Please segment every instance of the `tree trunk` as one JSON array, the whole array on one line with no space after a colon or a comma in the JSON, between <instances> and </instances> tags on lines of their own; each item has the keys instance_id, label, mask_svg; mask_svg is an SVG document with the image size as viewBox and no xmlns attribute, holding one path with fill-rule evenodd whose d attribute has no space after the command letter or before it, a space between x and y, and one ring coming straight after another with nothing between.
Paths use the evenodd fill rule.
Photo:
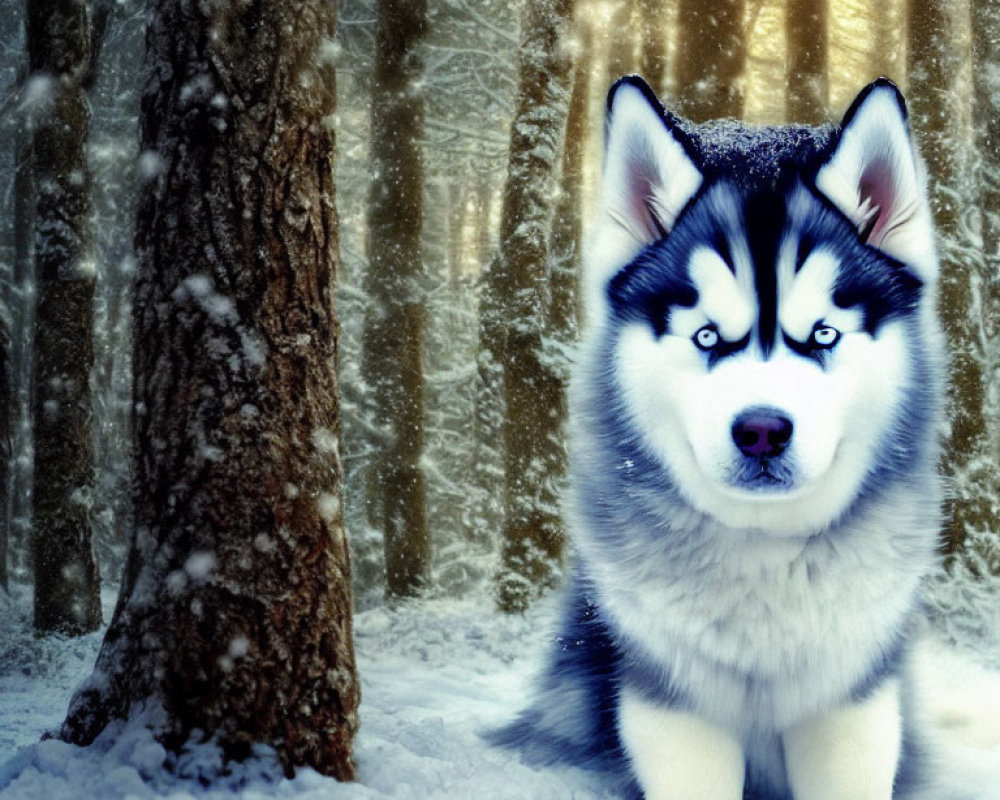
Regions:
<instances>
[{"instance_id":1,"label":"tree trunk","mask_svg":"<svg viewBox=\"0 0 1000 800\"><path fill-rule=\"evenodd\" d=\"M29 459L19 457L32 449L30 417L35 305L34 298L34 219L36 202L32 161L32 132L27 113L19 120L15 144L15 172L13 178L13 199L14 255L11 288L11 341L10 345L12 392L14 403L12 410L11 472L9 478L10 494L5 510L12 546L8 551L9 561L14 564L15 553L23 553L29 549L31 505L33 470Z\"/></svg>"},{"instance_id":2,"label":"tree trunk","mask_svg":"<svg viewBox=\"0 0 1000 800\"><path fill-rule=\"evenodd\" d=\"M506 611L522 611L538 592L558 578L564 538L552 486L553 449L557 447L561 382L545 363L543 351L546 324L547 242L556 169L568 110L570 62L562 43L568 32L573 10L573 0L549 0L527 4L522 24L518 102L511 128L511 142L498 253L485 276L495 306L483 339L502 372L506 411L502 424L505 484L502 570L499 579L499 606Z\"/></svg>"},{"instance_id":3,"label":"tree trunk","mask_svg":"<svg viewBox=\"0 0 1000 800\"><path fill-rule=\"evenodd\" d=\"M582 241L583 171L589 120L590 69L592 56L592 29L584 19L578 22L578 38L559 177L559 186L549 241L551 273L549 284L548 328L559 343L567 345L576 340L579 315L579 296L578 287Z\"/></svg>"},{"instance_id":4,"label":"tree trunk","mask_svg":"<svg viewBox=\"0 0 1000 800\"><path fill-rule=\"evenodd\" d=\"M911 118L929 173L932 207L937 228L941 271L939 310L949 345L951 359L949 405L950 431L944 446L943 466L951 482L952 493L947 504L945 548L949 556L961 553L967 535L994 522L984 484L993 468L990 461L984 413L984 356L977 332L982 321L969 312L977 307L975 292L980 281L974 264L963 258L960 221L960 184L967 182L959 164L959 145L953 122L956 80L960 67L961 54L955 43L953 6L945 0L910 0L908 27Z\"/></svg>"},{"instance_id":5,"label":"tree trunk","mask_svg":"<svg viewBox=\"0 0 1000 800\"><path fill-rule=\"evenodd\" d=\"M341 510L340 413L336 381L338 325L333 304L338 255L331 122L336 107L332 56L336 6L323 0L197 3L192 0L155 0L147 36L147 80L141 104L144 189L137 213L136 248L138 263L134 325L135 530L117 607L92 676L74 696L60 736L87 745L114 718L124 718L142 706L164 708L156 733L169 749L178 750L193 731L216 737L226 758L246 757L255 741L274 747L288 772L302 764L345 780L355 775L351 754L359 694L353 654L348 551Z\"/></svg>"},{"instance_id":6,"label":"tree trunk","mask_svg":"<svg viewBox=\"0 0 1000 800\"><path fill-rule=\"evenodd\" d=\"M981 325L971 329L978 341L977 353L982 359L984 390L981 401L984 417L985 437L981 444L984 461L977 471L980 497L966 526L965 548L978 570L1000 575L1000 510L988 500L1000 498L1000 422L994 409L990 410L990 396L1000 390L1000 102L991 70L985 66L1000 63L1000 7L992 0L973 0L971 4L972 60L978 67L972 70L974 101L974 129L978 138L979 167L976 185L979 193L978 207L982 216L981 280L976 288L979 294Z\"/></svg>"},{"instance_id":7,"label":"tree trunk","mask_svg":"<svg viewBox=\"0 0 1000 800\"><path fill-rule=\"evenodd\" d=\"M368 210L370 263L364 286L371 302L362 337L364 375L373 407L374 423L384 432L375 444L376 456L372 467L378 479L368 482L375 495L367 500L375 506L374 518L383 531L388 595L393 596L415 595L425 584L429 558L424 479L419 463L424 447L424 379L421 361L424 335L423 256L421 249L423 172L421 142L423 130L422 63L415 49L426 28L426 0L378 1L372 109L371 183Z\"/></svg>"},{"instance_id":8,"label":"tree trunk","mask_svg":"<svg viewBox=\"0 0 1000 800\"><path fill-rule=\"evenodd\" d=\"M9 353L10 338L8 334L7 317L2 299L0 299L0 586L5 592L9 587L7 556L10 539L9 519L6 511L9 474L11 458L11 432L14 402Z\"/></svg>"},{"instance_id":9,"label":"tree trunk","mask_svg":"<svg viewBox=\"0 0 1000 800\"><path fill-rule=\"evenodd\" d=\"M656 92L661 95L665 92L668 69L667 56L667 48L668 24L665 0L637 0L640 42L639 72Z\"/></svg>"},{"instance_id":10,"label":"tree trunk","mask_svg":"<svg viewBox=\"0 0 1000 800\"><path fill-rule=\"evenodd\" d=\"M746 59L746 49L743 26L744 0L679 0L677 74L677 111L697 122L718 118L740 118L743 112L743 93L742 84Z\"/></svg>"},{"instance_id":11,"label":"tree trunk","mask_svg":"<svg viewBox=\"0 0 1000 800\"><path fill-rule=\"evenodd\" d=\"M827 59L828 55L827 38L827 0L787 0L785 14L787 46L786 79L786 119L790 122L817 125L827 120L828 94Z\"/></svg>"},{"instance_id":12,"label":"tree trunk","mask_svg":"<svg viewBox=\"0 0 1000 800\"><path fill-rule=\"evenodd\" d=\"M633 29L634 13L634 0L614 0L607 28L607 70L606 74L608 87L620 77L635 72L636 66L635 51L636 39Z\"/></svg>"},{"instance_id":13,"label":"tree trunk","mask_svg":"<svg viewBox=\"0 0 1000 800\"><path fill-rule=\"evenodd\" d=\"M94 630L101 624L99 579L89 511L93 486L92 413L89 375L93 364L93 300L96 270L91 221L90 178L86 154L90 112L82 84L90 65L91 34L88 5L80 0L30 1L27 5L26 28L31 80L50 94L34 126L33 149L34 182L37 189L34 244L37 290L33 384L34 458L32 551L35 579L34 614L36 631L80 634Z\"/></svg>"}]
</instances>

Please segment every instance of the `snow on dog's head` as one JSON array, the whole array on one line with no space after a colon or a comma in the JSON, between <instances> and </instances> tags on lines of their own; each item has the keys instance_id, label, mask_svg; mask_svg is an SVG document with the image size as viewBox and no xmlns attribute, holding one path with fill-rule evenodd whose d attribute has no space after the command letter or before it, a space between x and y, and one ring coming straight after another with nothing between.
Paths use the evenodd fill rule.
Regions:
<instances>
[{"instance_id":1,"label":"snow on dog's head","mask_svg":"<svg viewBox=\"0 0 1000 800\"><path fill-rule=\"evenodd\" d=\"M839 127L756 128L729 121L695 127L666 113L641 79L627 77L613 87L609 100L606 155L600 211L584 268L590 350L610 358L609 380L618 413L689 505L729 526L800 535L821 530L843 515L879 475L899 475L925 442L913 430L927 430L937 406L925 376L934 370L933 291L937 273L930 219L919 161L912 147L902 97L890 82L880 79L862 92ZM575 392L601 391L597 386L576 386Z\"/></svg>"}]
</instances>

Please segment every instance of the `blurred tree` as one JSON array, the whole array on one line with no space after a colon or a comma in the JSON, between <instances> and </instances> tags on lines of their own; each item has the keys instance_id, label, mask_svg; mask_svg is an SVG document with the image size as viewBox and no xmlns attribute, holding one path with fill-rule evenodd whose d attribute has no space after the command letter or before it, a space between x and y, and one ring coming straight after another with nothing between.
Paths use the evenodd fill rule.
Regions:
<instances>
[{"instance_id":1,"label":"blurred tree","mask_svg":"<svg viewBox=\"0 0 1000 800\"><path fill-rule=\"evenodd\" d=\"M666 42L668 34L668 23L666 17L666 0L637 0L637 16L639 24L640 47L639 72L656 92L661 95L665 92L668 68Z\"/></svg>"},{"instance_id":2,"label":"blurred tree","mask_svg":"<svg viewBox=\"0 0 1000 800\"><path fill-rule=\"evenodd\" d=\"M92 65L90 6L81 0L28 1L26 19L30 91L39 103L33 124L32 156L36 198L34 248L37 289L33 391L34 458L32 549L35 583L35 627L41 633L54 632L80 634L94 630L101 624L100 583L94 550L90 510L93 485L92 406L89 375L93 364L93 301L96 267L91 221L90 173L86 153L90 114L84 88Z\"/></svg>"},{"instance_id":3,"label":"blurred tree","mask_svg":"<svg viewBox=\"0 0 1000 800\"><path fill-rule=\"evenodd\" d=\"M951 557L962 552L967 536L995 525L990 494L985 487L993 481L984 411L985 391L983 369L984 355L978 331L984 320L969 310L979 307L974 294L980 281L974 260L964 258L960 212L964 204L960 186L966 183L954 118L958 76L963 55L955 42L955 5L945 0L910 0L908 11L908 69L912 123L929 173L931 204L937 228L941 273L939 311L948 341L951 359L948 406L950 429L944 448L943 465L950 482L944 548Z\"/></svg>"},{"instance_id":4,"label":"blurred tree","mask_svg":"<svg viewBox=\"0 0 1000 800\"><path fill-rule=\"evenodd\" d=\"M740 118L743 114L743 81L746 58L746 49L744 33L744 0L679 0L676 71L677 84L675 110L696 122L719 118Z\"/></svg>"},{"instance_id":5,"label":"blurred tree","mask_svg":"<svg viewBox=\"0 0 1000 800\"><path fill-rule=\"evenodd\" d=\"M557 166L569 105L571 60L565 44L572 17L574 0L542 0L526 4L522 24L517 108L511 126L510 148L498 251L483 278L486 301L481 308L481 352L495 365L484 377L495 382L501 375L505 410L501 427L504 450L504 488L503 561L498 587L500 608L507 611L524 611L533 596L557 579L565 539L557 508L553 502L550 470L558 431L561 383L544 362L548 241Z\"/></svg>"},{"instance_id":6,"label":"blurred tree","mask_svg":"<svg viewBox=\"0 0 1000 800\"><path fill-rule=\"evenodd\" d=\"M636 0L614 0L606 28L607 36L606 82L608 86L624 75L632 73L637 69L636 54L637 39L636 34Z\"/></svg>"},{"instance_id":7,"label":"blurred tree","mask_svg":"<svg viewBox=\"0 0 1000 800\"><path fill-rule=\"evenodd\" d=\"M71 742L87 745L112 721L145 707L164 709L151 723L165 746L177 752L193 732L216 737L226 759L249 756L256 741L274 746L289 775L298 764L347 780L355 774L350 745L357 728L358 685L354 662L348 551L340 498L339 401L336 379L338 327L333 303L339 247L333 176L334 52L335 5L324 0L194 3L183 0L159 0L151 5L145 86L141 106L144 189L137 216L138 271L134 317L135 528L118 603L92 676L74 696L59 735Z\"/></svg>"},{"instance_id":8,"label":"blurred tree","mask_svg":"<svg viewBox=\"0 0 1000 800\"><path fill-rule=\"evenodd\" d=\"M786 119L790 122L816 125L828 120L828 91L827 0L786 0L785 16L787 47L786 82Z\"/></svg>"},{"instance_id":9,"label":"blurred tree","mask_svg":"<svg viewBox=\"0 0 1000 800\"><path fill-rule=\"evenodd\" d=\"M386 588L389 595L404 596L416 594L426 584L429 556L424 478L419 462L424 450L424 378L422 362L425 323L422 242L423 142L423 62L415 47L426 32L426 1L421 0L399 3L394 0L378 0L371 108L371 175L368 211L368 242L369 266L364 285L370 301L362 337L362 369L373 407L372 418L377 428L368 487L369 520L382 531L386 565Z\"/></svg>"}]
</instances>

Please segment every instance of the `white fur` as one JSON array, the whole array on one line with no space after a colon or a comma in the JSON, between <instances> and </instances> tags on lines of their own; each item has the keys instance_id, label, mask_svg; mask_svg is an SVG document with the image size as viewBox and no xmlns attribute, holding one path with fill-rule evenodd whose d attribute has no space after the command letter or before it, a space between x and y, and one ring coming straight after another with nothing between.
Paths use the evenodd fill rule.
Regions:
<instances>
[{"instance_id":1,"label":"white fur","mask_svg":"<svg viewBox=\"0 0 1000 800\"><path fill-rule=\"evenodd\" d=\"M789 780L795 800L892 800L894 778L901 748L902 724L898 681L889 681L864 702L840 708L801 723L784 733L784 743Z\"/></svg>"},{"instance_id":2,"label":"white fur","mask_svg":"<svg viewBox=\"0 0 1000 800\"><path fill-rule=\"evenodd\" d=\"M739 320L728 329L746 330L743 309L751 300L733 304L734 314L712 319L701 302L693 309L676 312L678 333L657 338L647 324L632 324L621 336L616 362L626 408L687 499L696 508L735 528L767 528L775 533L806 535L827 527L854 496L881 442L881 434L914 377L905 372L905 330L900 323L886 323L875 338L855 329L861 315L836 311L826 292L816 303L817 318L809 318L808 328L821 319L844 326L843 335L824 368L787 350L782 344L766 362L750 351L727 358L709 370L688 331L711 319L724 330L724 320ZM796 468L796 487L779 493L749 491L729 485L728 477L738 453L732 442L730 429L737 415L754 405L778 408L793 422L794 432L789 454ZM802 315L789 303L779 306L782 317ZM798 279L813 284L814 270L803 270ZM721 291L705 293L709 301Z\"/></svg>"},{"instance_id":3,"label":"white fur","mask_svg":"<svg viewBox=\"0 0 1000 800\"><path fill-rule=\"evenodd\" d=\"M920 576L934 561L933 542L911 541L907 531L919 530L940 499L931 485L898 491L885 505L871 509L835 541L777 537L705 523L692 553L684 552L674 559L684 566L675 570L664 557L603 547L584 530L578 544L599 591L600 605L629 640L642 643L651 662L662 665L663 674L686 695L696 699L696 711L706 719L731 731L782 730L818 713L850 692L857 680L881 658L884 645L905 623ZM743 677L747 672L772 683L771 694L762 699ZM681 541L689 534L664 530L660 536Z\"/></svg>"},{"instance_id":4,"label":"white fur","mask_svg":"<svg viewBox=\"0 0 1000 800\"><path fill-rule=\"evenodd\" d=\"M620 734L634 771L643 788L644 800L738 800L742 798L745 767L741 745L733 736L694 715L652 704L627 689L620 698L619 714Z\"/></svg>"}]
</instances>

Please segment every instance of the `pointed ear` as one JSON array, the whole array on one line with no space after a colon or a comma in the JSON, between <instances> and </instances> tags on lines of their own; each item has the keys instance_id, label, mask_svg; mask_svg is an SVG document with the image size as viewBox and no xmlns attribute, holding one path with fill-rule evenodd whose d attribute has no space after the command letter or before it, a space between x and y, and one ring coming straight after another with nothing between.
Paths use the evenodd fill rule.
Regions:
<instances>
[{"instance_id":1,"label":"pointed ear","mask_svg":"<svg viewBox=\"0 0 1000 800\"><path fill-rule=\"evenodd\" d=\"M927 199L923 167L913 145L908 126L905 102L898 88L889 80L880 78L862 90L844 117L835 148L829 160L816 174L816 187L856 225L862 240L905 264L924 282L932 281L938 272L934 250L932 217Z\"/></svg>"},{"instance_id":2,"label":"pointed ear","mask_svg":"<svg viewBox=\"0 0 1000 800\"><path fill-rule=\"evenodd\" d=\"M664 110L647 84L637 76L628 76L615 83L609 94L607 108L605 156L601 195L601 211L609 222L619 225L640 245L646 245L666 235L672 227L677 216L701 185L702 177L689 153L691 146L672 116Z\"/></svg>"},{"instance_id":3,"label":"pointed ear","mask_svg":"<svg viewBox=\"0 0 1000 800\"><path fill-rule=\"evenodd\" d=\"M692 157L693 147L675 119L665 111L647 84L636 76L627 76L614 84L608 96L605 139L605 156L597 216L584 260L585 304L594 312L602 306L607 281L631 261L642 248L667 235L684 207L700 188L703 178Z\"/></svg>"}]
</instances>

